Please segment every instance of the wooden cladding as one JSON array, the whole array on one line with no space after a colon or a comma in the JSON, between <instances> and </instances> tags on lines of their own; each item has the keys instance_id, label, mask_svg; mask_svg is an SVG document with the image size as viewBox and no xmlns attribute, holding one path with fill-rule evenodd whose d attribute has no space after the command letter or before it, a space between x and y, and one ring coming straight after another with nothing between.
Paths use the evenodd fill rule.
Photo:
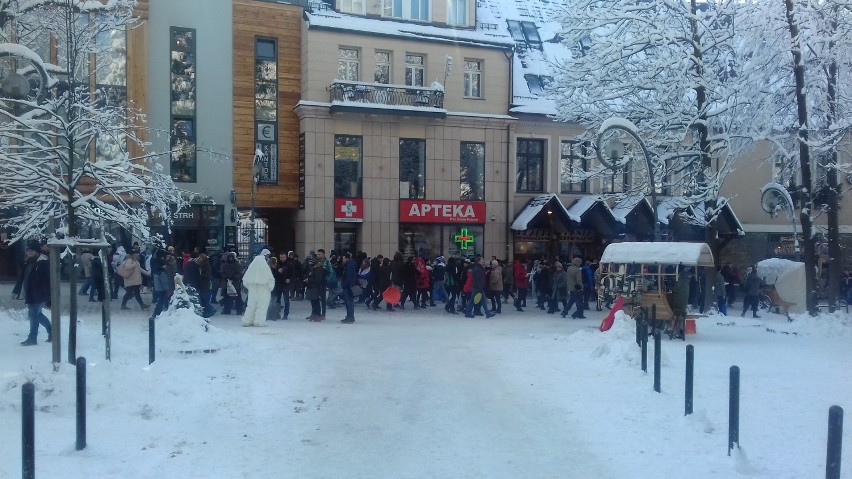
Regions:
<instances>
[{"instance_id":1,"label":"wooden cladding","mask_svg":"<svg viewBox=\"0 0 852 479\"><path fill-rule=\"evenodd\" d=\"M251 203L252 171L257 135L255 128L255 101L256 97L255 78L255 48L257 39L275 39L277 46L277 76L278 80L277 109L278 180L276 185L260 184L254 206L261 208L299 208L299 119L293 111L301 96L301 30L302 8L291 5L263 3L252 0L233 0L233 128L234 148L232 161L234 182L239 207L249 207Z\"/></svg>"}]
</instances>

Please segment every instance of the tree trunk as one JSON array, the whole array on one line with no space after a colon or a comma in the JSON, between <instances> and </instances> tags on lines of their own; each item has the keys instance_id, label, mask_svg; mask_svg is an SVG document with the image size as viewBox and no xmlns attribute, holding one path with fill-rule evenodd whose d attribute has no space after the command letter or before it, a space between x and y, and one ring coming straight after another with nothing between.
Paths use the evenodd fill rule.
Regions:
<instances>
[{"instance_id":1,"label":"tree trunk","mask_svg":"<svg viewBox=\"0 0 852 479\"><path fill-rule=\"evenodd\" d=\"M809 126L805 87L805 70L798 27L796 21L794 10L793 0L785 0L786 17L790 34L798 118L799 122L798 137L802 184L798 192L794 192L801 200L800 221L802 226L805 270L806 292L806 308L811 315L818 315L815 267L816 267L816 255L815 246L812 234L812 223L811 218L813 203L812 187L813 188L808 142L809 138Z\"/></svg>"},{"instance_id":2,"label":"tree trunk","mask_svg":"<svg viewBox=\"0 0 852 479\"><path fill-rule=\"evenodd\" d=\"M828 250L830 264L828 282L828 295L829 311L833 312L837 309L841 288L841 247L839 241L839 190L837 182L837 148L835 144L828 156L828 164L826 170L826 201L828 206L827 219L827 230ZM837 67L834 37L837 29L837 7L832 10L832 17L829 23L830 31L829 53L833 57L828 69L827 95L829 108L827 121L829 129L836 124L838 71Z\"/></svg>"}]
</instances>

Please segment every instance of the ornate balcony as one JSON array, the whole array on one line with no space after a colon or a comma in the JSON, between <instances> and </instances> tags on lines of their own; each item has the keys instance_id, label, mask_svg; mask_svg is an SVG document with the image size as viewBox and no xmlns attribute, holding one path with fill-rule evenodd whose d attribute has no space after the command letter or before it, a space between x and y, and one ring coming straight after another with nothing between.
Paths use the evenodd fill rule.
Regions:
<instances>
[{"instance_id":1,"label":"ornate balcony","mask_svg":"<svg viewBox=\"0 0 852 479\"><path fill-rule=\"evenodd\" d=\"M340 111L404 115L409 116L425 116L446 117L444 106L444 92L442 88L430 88L336 80L329 86L331 111Z\"/></svg>"}]
</instances>

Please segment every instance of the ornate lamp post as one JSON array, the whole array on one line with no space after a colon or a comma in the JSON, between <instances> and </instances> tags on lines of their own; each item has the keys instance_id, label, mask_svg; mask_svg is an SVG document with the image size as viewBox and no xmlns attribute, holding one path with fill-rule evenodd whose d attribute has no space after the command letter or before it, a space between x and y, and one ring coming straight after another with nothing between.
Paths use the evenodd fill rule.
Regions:
<instances>
[{"instance_id":1,"label":"ornate lamp post","mask_svg":"<svg viewBox=\"0 0 852 479\"><path fill-rule=\"evenodd\" d=\"M761 188L761 206L764 211L769 214L771 218L775 218L781 210L785 210L790 219L793 233L795 261L800 261L800 250L795 219L794 203L787 189L780 184L771 181Z\"/></svg>"},{"instance_id":2,"label":"ornate lamp post","mask_svg":"<svg viewBox=\"0 0 852 479\"><path fill-rule=\"evenodd\" d=\"M648 174L649 187L653 211L653 227L654 241L661 241L661 235L659 223L654 169L651 156L642 140L636 132L638 128L629 120L621 118L609 118L600 127L595 141L596 155L599 162L611 170L615 171L624 166L623 157L625 153L624 143L619 138L616 132L620 132L627 135L635 141L639 146L643 155ZM601 145L606 137L610 137L605 146ZM605 150L607 154L605 158L602 152Z\"/></svg>"},{"instance_id":3,"label":"ornate lamp post","mask_svg":"<svg viewBox=\"0 0 852 479\"><path fill-rule=\"evenodd\" d=\"M257 187L259 182L262 170L262 162L264 155L260 149L256 149L254 155L252 171L251 209L250 213L249 250L249 260L255 255L256 238L255 215L255 199L257 191Z\"/></svg>"}]
</instances>

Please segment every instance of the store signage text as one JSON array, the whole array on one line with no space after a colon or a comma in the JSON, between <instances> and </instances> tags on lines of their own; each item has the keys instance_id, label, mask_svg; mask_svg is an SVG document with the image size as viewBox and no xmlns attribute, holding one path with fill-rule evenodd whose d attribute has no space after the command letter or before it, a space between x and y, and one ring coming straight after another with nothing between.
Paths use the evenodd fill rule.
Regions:
<instances>
[{"instance_id":1,"label":"store signage text","mask_svg":"<svg viewBox=\"0 0 852 479\"><path fill-rule=\"evenodd\" d=\"M591 230L579 230L571 232L559 233L553 233L549 230L545 229L532 229L517 233L514 236L515 241L548 241L555 240L561 242L588 243L595 241L595 232Z\"/></svg>"},{"instance_id":2,"label":"store signage text","mask_svg":"<svg viewBox=\"0 0 852 479\"><path fill-rule=\"evenodd\" d=\"M485 202L434 201L424 200L400 200L400 222L405 223L449 223L472 224L485 224L486 209Z\"/></svg>"}]
</instances>

